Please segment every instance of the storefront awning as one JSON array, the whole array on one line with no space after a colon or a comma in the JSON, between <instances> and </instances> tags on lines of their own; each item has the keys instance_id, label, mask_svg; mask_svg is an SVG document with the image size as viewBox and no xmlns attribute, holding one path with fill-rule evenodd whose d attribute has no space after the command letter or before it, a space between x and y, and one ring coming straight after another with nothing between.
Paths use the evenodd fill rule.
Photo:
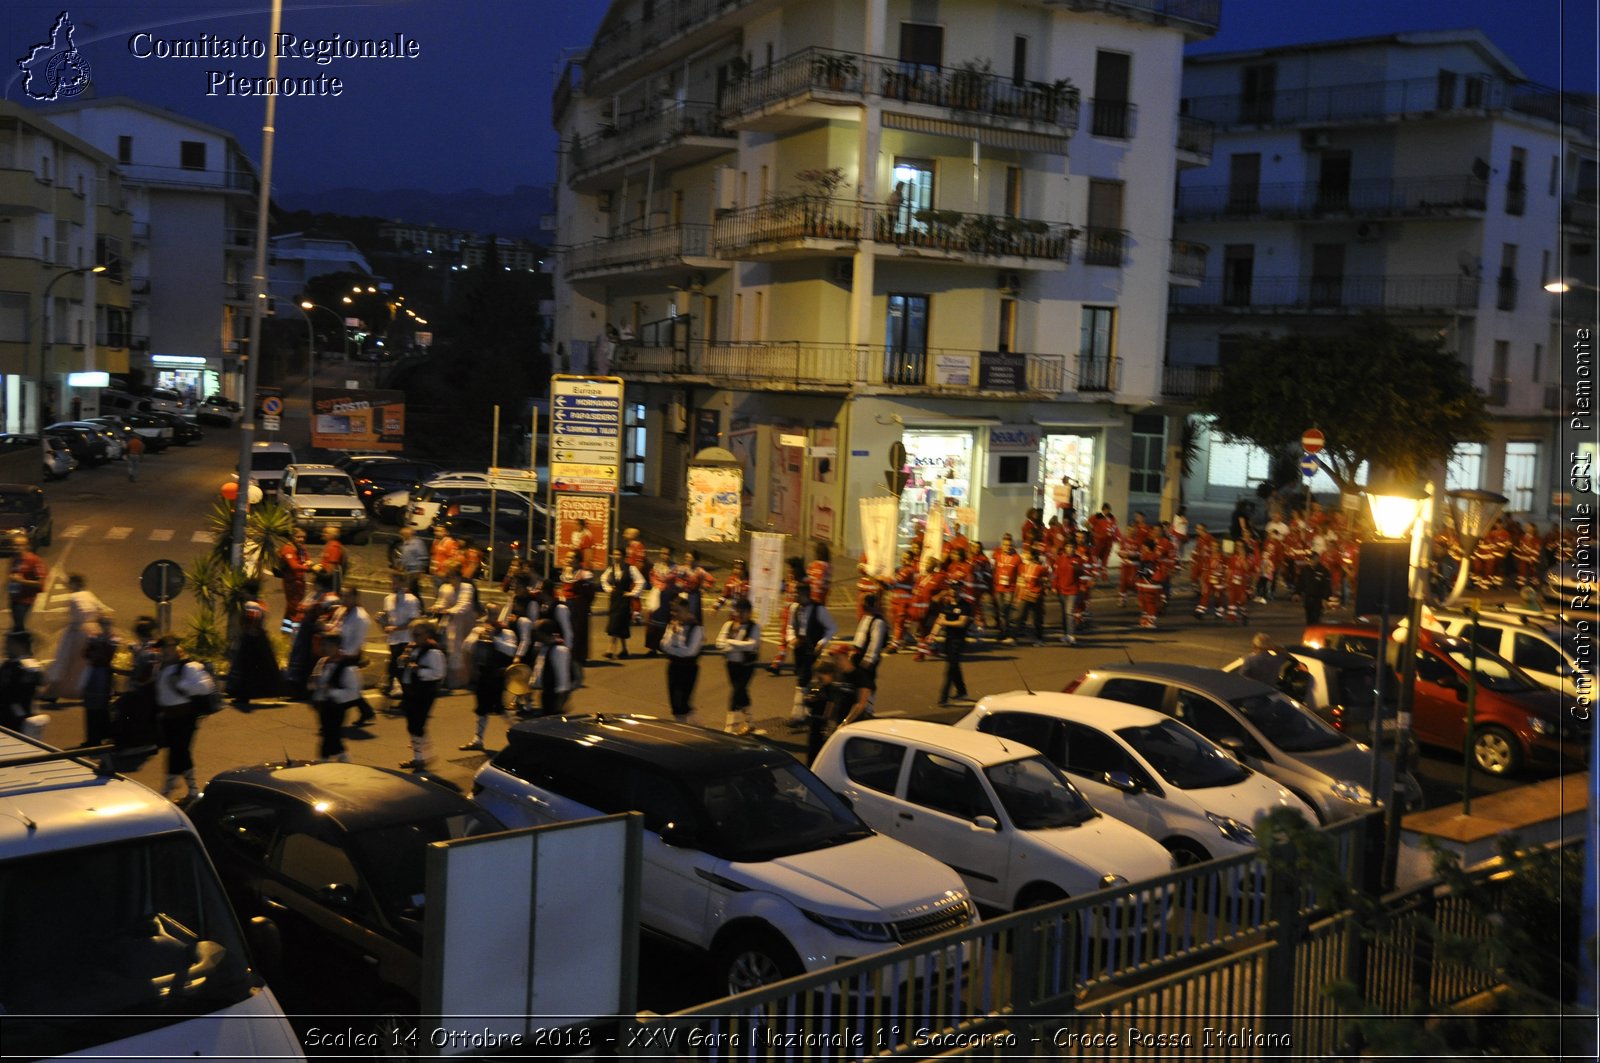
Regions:
<instances>
[{"instance_id":1,"label":"storefront awning","mask_svg":"<svg viewBox=\"0 0 1600 1063\"><path fill-rule=\"evenodd\" d=\"M1119 421L1039 421L1034 423L1040 428L1049 430L1058 429L1094 429L1123 427L1125 422Z\"/></svg>"}]
</instances>

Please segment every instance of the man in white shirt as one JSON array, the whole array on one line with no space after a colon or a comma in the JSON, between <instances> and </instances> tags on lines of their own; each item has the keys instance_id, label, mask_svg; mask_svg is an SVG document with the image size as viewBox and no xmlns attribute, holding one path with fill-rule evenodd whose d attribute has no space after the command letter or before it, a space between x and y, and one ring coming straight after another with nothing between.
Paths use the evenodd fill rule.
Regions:
<instances>
[{"instance_id":1,"label":"man in white shirt","mask_svg":"<svg viewBox=\"0 0 1600 1063\"><path fill-rule=\"evenodd\" d=\"M383 696L393 699L399 676L399 661L409 642L411 624L421 616L422 601L410 589L408 576L403 572L395 572L392 577L392 591L384 599L378 619L386 635L389 657Z\"/></svg>"},{"instance_id":2,"label":"man in white shirt","mask_svg":"<svg viewBox=\"0 0 1600 1063\"><path fill-rule=\"evenodd\" d=\"M716 647L723 652L730 686L730 703L725 731L735 734L749 734L755 731L750 710L751 700L748 688L755 669L760 647L761 637L759 628L751 618L752 604L747 598L739 598L733 604L734 616L723 625L716 639Z\"/></svg>"},{"instance_id":3,"label":"man in white shirt","mask_svg":"<svg viewBox=\"0 0 1600 1063\"><path fill-rule=\"evenodd\" d=\"M212 694L216 690L214 680L204 666L186 656L176 636L165 636L160 643L160 665L155 677L154 688L160 723L162 744L168 749L166 773L161 792L164 797L171 797L181 776L187 787L186 801L199 793L192 756L192 742L200 715L198 700Z\"/></svg>"},{"instance_id":4,"label":"man in white shirt","mask_svg":"<svg viewBox=\"0 0 1600 1063\"><path fill-rule=\"evenodd\" d=\"M680 722L686 722L693 711L692 696L698 678L699 666L698 659L702 649L704 634L702 625L696 621L694 614L685 599L680 599L671 606L671 620L659 648L668 658L667 677L669 701L674 718Z\"/></svg>"},{"instance_id":5,"label":"man in white shirt","mask_svg":"<svg viewBox=\"0 0 1600 1063\"><path fill-rule=\"evenodd\" d=\"M345 681L344 674L345 670L355 670L357 677L357 704L361 711L356 726L363 726L372 722L375 718L373 711L359 696L360 682L360 664L367 635L372 625L371 617L360 604L360 591L352 584L346 584L340 591L340 607L334 615L327 634L336 634L336 650L328 654L329 664L335 671L328 679L330 687L342 687Z\"/></svg>"}]
</instances>

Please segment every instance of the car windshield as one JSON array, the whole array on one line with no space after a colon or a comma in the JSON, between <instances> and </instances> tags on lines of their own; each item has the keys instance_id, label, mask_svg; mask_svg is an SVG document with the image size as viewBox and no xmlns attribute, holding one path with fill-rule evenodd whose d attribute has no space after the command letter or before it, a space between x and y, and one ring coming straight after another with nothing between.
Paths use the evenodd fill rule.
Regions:
<instances>
[{"instance_id":1,"label":"car windshield","mask_svg":"<svg viewBox=\"0 0 1600 1063\"><path fill-rule=\"evenodd\" d=\"M737 862L763 861L870 837L873 832L824 784L796 762L749 768L738 773L707 778L695 784L696 795L713 830L705 850Z\"/></svg>"},{"instance_id":2,"label":"car windshield","mask_svg":"<svg viewBox=\"0 0 1600 1063\"><path fill-rule=\"evenodd\" d=\"M1099 814L1056 768L1042 756L1034 756L987 767L985 773L1007 815L1019 830L1039 830L1076 826L1094 818Z\"/></svg>"},{"instance_id":3,"label":"car windshield","mask_svg":"<svg viewBox=\"0 0 1600 1063\"><path fill-rule=\"evenodd\" d=\"M363 831L349 836L349 847L368 882L380 907L392 922L399 926L415 929L425 907L425 859L427 847L430 843L494 833L505 828L487 813L473 810L444 815Z\"/></svg>"},{"instance_id":4,"label":"car windshield","mask_svg":"<svg viewBox=\"0 0 1600 1063\"><path fill-rule=\"evenodd\" d=\"M251 460L251 469L262 471L281 471L294 461L291 454L276 452L259 452L252 455Z\"/></svg>"},{"instance_id":5,"label":"car windshield","mask_svg":"<svg viewBox=\"0 0 1600 1063\"><path fill-rule=\"evenodd\" d=\"M0 494L0 513L27 513L34 512L38 507L32 495L16 494Z\"/></svg>"},{"instance_id":6,"label":"car windshield","mask_svg":"<svg viewBox=\"0 0 1600 1063\"><path fill-rule=\"evenodd\" d=\"M1372 706L1376 696L1376 668L1370 664L1357 664L1338 668L1339 688L1344 705L1358 719L1370 719ZM1396 711L1399 685L1398 679L1390 668L1385 670L1383 701L1383 714L1385 718L1392 718Z\"/></svg>"},{"instance_id":7,"label":"car windshield","mask_svg":"<svg viewBox=\"0 0 1600 1063\"><path fill-rule=\"evenodd\" d=\"M1348 743L1352 740L1334 730L1283 694L1275 691L1232 699L1230 703L1273 745L1284 752L1304 752L1325 749Z\"/></svg>"},{"instance_id":8,"label":"car windshield","mask_svg":"<svg viewBox=\"0 0 1600 1063\"><path fill-rule=\"evenodd\" d=\"M235 917L196 838L185 831L0 862L0 1001L7 1058L62 1057L237 1004L254 995L253 981Z\"/></svg>"},{"instance_id":9,"label":"car windshield","mask_svg":"<svg viewBox=\"0 0 1600 1063\"><path fill-rule=\"evenodd\" d=\"M1139 754L1167 782L1178 789L1189 790L1235 785L1249 776L1251 772L1223 750L1177 721L1165 720L1149 725L1119 729L1115 733Z\"/></svg>"},{"instance_id":10,"label":"car windshield","mask_svg":"<svg viewBox=\"0 0 1600 1063\"><path fill-rule=\"evenodd\" d=\"M1480 648L1477 654L1476 665L1477 680L1484 689L1505 693L1517 693L1540 690L1540 685L1525 673L1504 659ZM1466 642L1459 639L1437 640L1437 647L1464 672L1473 672L1472 652Z\"/></svg>"},{"instance_id":11,"label":"car windshield","mask_svg":"<svg viewBox=\"0 0 1600 1063\"><path fill-rule=\"evenodd\" d=\"M340 496L354 496L353 482L345 476L320 475L322 476L302 476L297 480L296 493L307 495Z\"/></svg>"}]
</instances>

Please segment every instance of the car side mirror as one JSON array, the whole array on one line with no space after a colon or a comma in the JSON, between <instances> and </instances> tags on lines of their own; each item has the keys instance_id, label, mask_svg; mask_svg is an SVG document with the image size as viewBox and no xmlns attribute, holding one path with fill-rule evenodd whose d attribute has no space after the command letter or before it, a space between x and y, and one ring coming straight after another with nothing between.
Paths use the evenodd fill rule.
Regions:
<instances>
[{"instance_id":1,"label":"car side mirror","mask_svg":"<svg viewBox=\"0 0 1600 1063\"><path fill-rule=\"evenodd\" d=\"M1228 736L1219 740L1218 744L1225 748L1237 758L1242 759L1250 755L1247 743L1241 738L1237 736Z\"/></svg>"},{"instance_id":2,"label":"car side mirror","mask_svg":"<svg viewBox=\"0 0 1600 1063\"><path fill-rule=\"evenodd\" d=\"M664 825L658 835L664 844L678 848L692 848L696 846L698 841L696 832L691 826L672 821Z\"/></svg>"},{"instance_id":3,"label":"car side mirror","mask_svg":"<svg viewBox=\"0 0 1600 1063\"><path fill-rule=\"evenodd\" d=\"M841 802L847 809L854 810L853 800L847 795L843 793L836 792L836 795Z\"/></svg>"},{"instance_id":4,"label":"car side mirror","mask_svg":"<svg viewBox=\"0 0 1600 1063\"><path fill-rule=\"evenodd\" d=\"M1129 773L1117 771L1108 773L1105 777L1106 784L1122 792L1131 794L1139 792L1141 788L1138 783Z\"/></svg>"},{"instance_id":5,"label":"car side mirror","mask_svg":"<svg viewBox=\"0 0 1600 1063\"><path fill-rule=\"evenodd\" d=\"M341 910L347 910L355 906L355 892L354 887L347 883L333 883L322 888L319 892L319 898L330 907Z\"/></svg>"},{"instance_id":6,"label":"car side mirror","mask_svg":"<svg viewBox=\"0 0 1600 1063\"><path fill-rule=\"evenodd\" d=\"M975 828L989 831L998 832L1001 827L995 817L987 815L979 815L974 818L973 823Z\"/></svg>"},{"instance_id":7,"label":"car side mirror","mask_svg":"<svg viewBox=\"0 0 1600 1063\"><path fill-rule=\"evenodd\" d=\"M267 916L258 916L251 917L245 929L247 941L261 971L269 981L278 974L282 965L282 948L281 931L275 922Z\"/></svg>"}]
</instances>

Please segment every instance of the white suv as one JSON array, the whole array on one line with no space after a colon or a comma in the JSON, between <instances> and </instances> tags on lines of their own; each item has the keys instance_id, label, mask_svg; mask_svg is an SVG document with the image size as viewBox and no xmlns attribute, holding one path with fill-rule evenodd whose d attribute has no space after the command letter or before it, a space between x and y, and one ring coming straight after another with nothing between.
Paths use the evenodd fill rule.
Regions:
<instances>
[{"instance_id":1,"label":"white suv","mask_svg":"<svg viewBox=\"0 0 1600 1063\"><path fill-rule=\"evenodd\" d=\"M284 470L279 495L281 503L287 506L296 525L315 538L327 527L337 528L347 543L365 543L370 531L370 521L350 476L334 466L319 464L290 464Z\"/></svg>"},{"instance_id":2,"label":"white suv","mask_svg":"<svg viewBox=\"0 0 1600 1063\"><path fill-rule=\"evenodd\" d=\"M713 954L717 990L732 994L972 924L978 913L959 876L932 858L873 831L834 793L781 747L643 715L547 717L513 726L507 747L477 772L474 799L509 827L540 825L635 810L644 815L641 923L648 930Z\"/></svg>"},{"instance_id":3,"label":"white suv","mask_svg":"<svg viewBox=\"0 0 1600 1063\"><path fill-rule=\"evenodd\" d=\"M1270 778L1241 764L1228 752L1184 724L1154 710L1080 695L1018 692L985 697L955 727L976 730L1035 747L1063 770L1099 810L1162 842L1181 866L1255 850L1255 825L1262 816L1278 808L1296 811L1312 824L1317 821L1312 809Z\"/></svg>"},{"instance_id":4,"label":"white suv","mask_svg":"<svg viewBox=\"0 0 1600 1063\"><path fill-rule=\"evenodd\" d=\"M961 874L981 906L1004 912L1161 876L1171 870L1174 858L1157 841L1124 823L1101 814L1041 753L1020 743L928 721L876 719L836 730L813 764L818 777L842 794L869 825L951 866Z\"/></svg>"},{"instance_id":5,"label":"white suv","mask_svg":"<svg viewBox=\"0 0 1600 1063\"><path fill-rule=\"evenodd\" d=\"M1541 684L1573 698L1593 696L1592 686L1586 681L1580 686L1579 659L1595 660L1592 644L1585 652L1580 646L1581 635L1575 626L1564 622L1558 614L1504 610L1479 612L1476 640L1479 646L1510 662ZM1451 635L1464 640L1471 639L1471 619L1465 612L1441 611L1432 614L1433 624Z\"/></svg>"}]
</instances>

